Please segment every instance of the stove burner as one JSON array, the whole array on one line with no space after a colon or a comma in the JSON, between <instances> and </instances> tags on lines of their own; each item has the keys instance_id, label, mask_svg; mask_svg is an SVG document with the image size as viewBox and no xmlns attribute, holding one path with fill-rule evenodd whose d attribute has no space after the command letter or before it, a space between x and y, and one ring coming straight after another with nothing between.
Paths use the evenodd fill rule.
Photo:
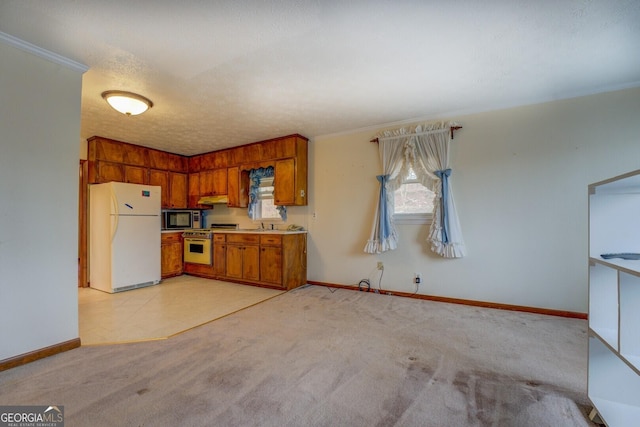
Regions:
<instances>
[{"instance_id":1,"label":"stove burner","mask_svg":"<svg viewBox=\"0 0 640 427\"><path fill-rule=\"evenodd\" d=\"M212 231L202 229L204 230L187 230L183 232L182 236L185 238L194 238L207 239L211 239L212 237Z\"/></svg>"}]
</instances>

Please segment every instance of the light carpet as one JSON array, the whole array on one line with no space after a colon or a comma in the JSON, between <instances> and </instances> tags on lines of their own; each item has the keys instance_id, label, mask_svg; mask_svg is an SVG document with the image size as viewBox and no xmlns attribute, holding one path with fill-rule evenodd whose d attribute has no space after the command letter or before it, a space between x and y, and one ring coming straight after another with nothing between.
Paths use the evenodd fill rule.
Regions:
<instances>
[{"instance_id":1,"label":"light carpet","mask_svg":"<svg viewBox=\"0 0 640 427\"><path fill-rule=\"evenodd\" d=\"M64 405L66 426L428 426L551 426L592 426L586 417L587 321L427 301L346 290L305 286L166 340L110 346L92 346L80 348L0 373L0 401L4 404Z\"/></svg>"}]
</instances>

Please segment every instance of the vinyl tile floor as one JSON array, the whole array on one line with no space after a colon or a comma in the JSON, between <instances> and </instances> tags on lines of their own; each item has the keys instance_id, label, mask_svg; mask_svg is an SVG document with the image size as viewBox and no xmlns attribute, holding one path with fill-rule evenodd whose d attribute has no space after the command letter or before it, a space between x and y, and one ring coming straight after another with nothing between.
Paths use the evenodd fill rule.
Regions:
<instances>
[{"instance_id":1,"label":"vinyl tile floor","mask_svg":"<svg viewBox=\"0 0 640 427\"><path fill-rule=\"evenodd\" d=\"M184 275L164 280L158 285L112 294L89 288L79 288L79 322L81 345L96 345L164 339L282 294L284 291L206 279Z\"/></svg>"}]
</instances>

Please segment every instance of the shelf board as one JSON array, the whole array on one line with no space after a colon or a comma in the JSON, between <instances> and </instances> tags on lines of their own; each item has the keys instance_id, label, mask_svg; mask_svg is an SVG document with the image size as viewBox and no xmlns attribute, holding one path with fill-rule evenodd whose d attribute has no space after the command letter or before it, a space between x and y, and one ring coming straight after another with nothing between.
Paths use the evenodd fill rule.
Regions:
<instances>
[{"instance_id":1,"label":"shelf board","mask_svg":"<svg viewBox=\"0 0 640 427\"><path fill-rule=\"evenodd\" d=\"M638 355L628 354L622 353L621 356L626 360L628 365L636 372L636 374L640 375L640 356Z\"/></svg>"},{"instance_id":2,"label":"shelf board","mask_svg":"<svg viewBox=\"0 0 640 427\"><path fill-rule=\"evenodd\" d=\"M613 351L618 354L617 348L618 338L618 332L616 329L608 328L602 328L597 325L588 325L591 330L592 334L605 344Z\"/></svg>"},{"instance_id":3,"label":"shelf board","mask_svg":"<svg viewBox=\"0 0 640 427\"><path fill-rule=\"evenodd\" d=\"M640 407L626 404L605 399L593 396L589 396L589 397L602 419L606 421L607 425L612 426L636 426L640 417Z\"/></svg>"},{"instance_id":4,"label":"shelf board","mask_svg":"<svg viewBox=\"0 0 640 427\"><path fill-rule=\"evenodd\" d=\"M599 264L618 270L637 276L640 276L640 260L626 260L617 258L615 259L610 259L604 260L601 256L597 255L593 255L589 258L591 263L592 262Z\"/></svg>"},{"instance_id":5,"label":"shelf board","mask_svg":"<svg viewBox=\"0 0 640 427\"><path fill-rule=\"evenodd\" d=\"M611 192L615 193L630 192L636 193L639 192L640 186L640 170L635 171L592 184L588 186L590 194L597 193L607 193Z\"/></svg>"}]
</instances>

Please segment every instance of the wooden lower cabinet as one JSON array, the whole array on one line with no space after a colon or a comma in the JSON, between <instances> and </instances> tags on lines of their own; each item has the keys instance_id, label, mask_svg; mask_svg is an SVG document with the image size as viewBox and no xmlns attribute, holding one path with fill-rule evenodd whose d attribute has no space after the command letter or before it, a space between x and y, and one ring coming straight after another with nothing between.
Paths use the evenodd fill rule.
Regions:
<instances>
[{"instance_id":1,"label":"wooden lower cabinet","mask_svg":"<svg viewBox=\"0 0 640 427\"><path fill-rule=\"evenodd\" d=\"M166 278L181 275L183 272L183 247L182 232L176 232L174 233L162 233L161 238L161 278Z\"/></svg>"},{"instance_id":2,"label":"wooden lower cabinet","mask_svg":"<svg viewBox=\"0 0 640 427\"><path fill-rule=\"evenodd\" d=\"M259 272L259 234L227 234L226 265L226 277L251 281L257 281L260 279Z\"/></svg>"},{"instance_id":3,"label":"wooden lower cabinet","mask_svg":"<svg viewBox=\"0 0 640 427\"><path fill-rule=\"evenodd\" d=\"M260 258L260 281L270 283L282 286L282 279L283 273L282 269L283 263L282 236L280 235L261 235Z\"/></svg>"},{"instance_id":4,"label":"wooden lower cabinet","mask_svg":"<svg viewBox=\"0 0 640 427\"><path fill-rule=\"evenodd\" d=\"M222 234L213 234L213 260L212 273L216 276L222 277L226 275L226 254L227 250L226 241L226 235L221 233Z\"/></svg>"},{"instance_id":5,"label":"wooden lower cabinet","mask_svg":"<svg viewBox=\"0 0 640 427\"><path fill-rule=\"evenodd\" d=\"M289 290L306 284L307 277L306 238L306 233L213 233L213 265L209 266L185 263L184 272L198 276L260 286Z\"/></svg>"}]
</instances>

